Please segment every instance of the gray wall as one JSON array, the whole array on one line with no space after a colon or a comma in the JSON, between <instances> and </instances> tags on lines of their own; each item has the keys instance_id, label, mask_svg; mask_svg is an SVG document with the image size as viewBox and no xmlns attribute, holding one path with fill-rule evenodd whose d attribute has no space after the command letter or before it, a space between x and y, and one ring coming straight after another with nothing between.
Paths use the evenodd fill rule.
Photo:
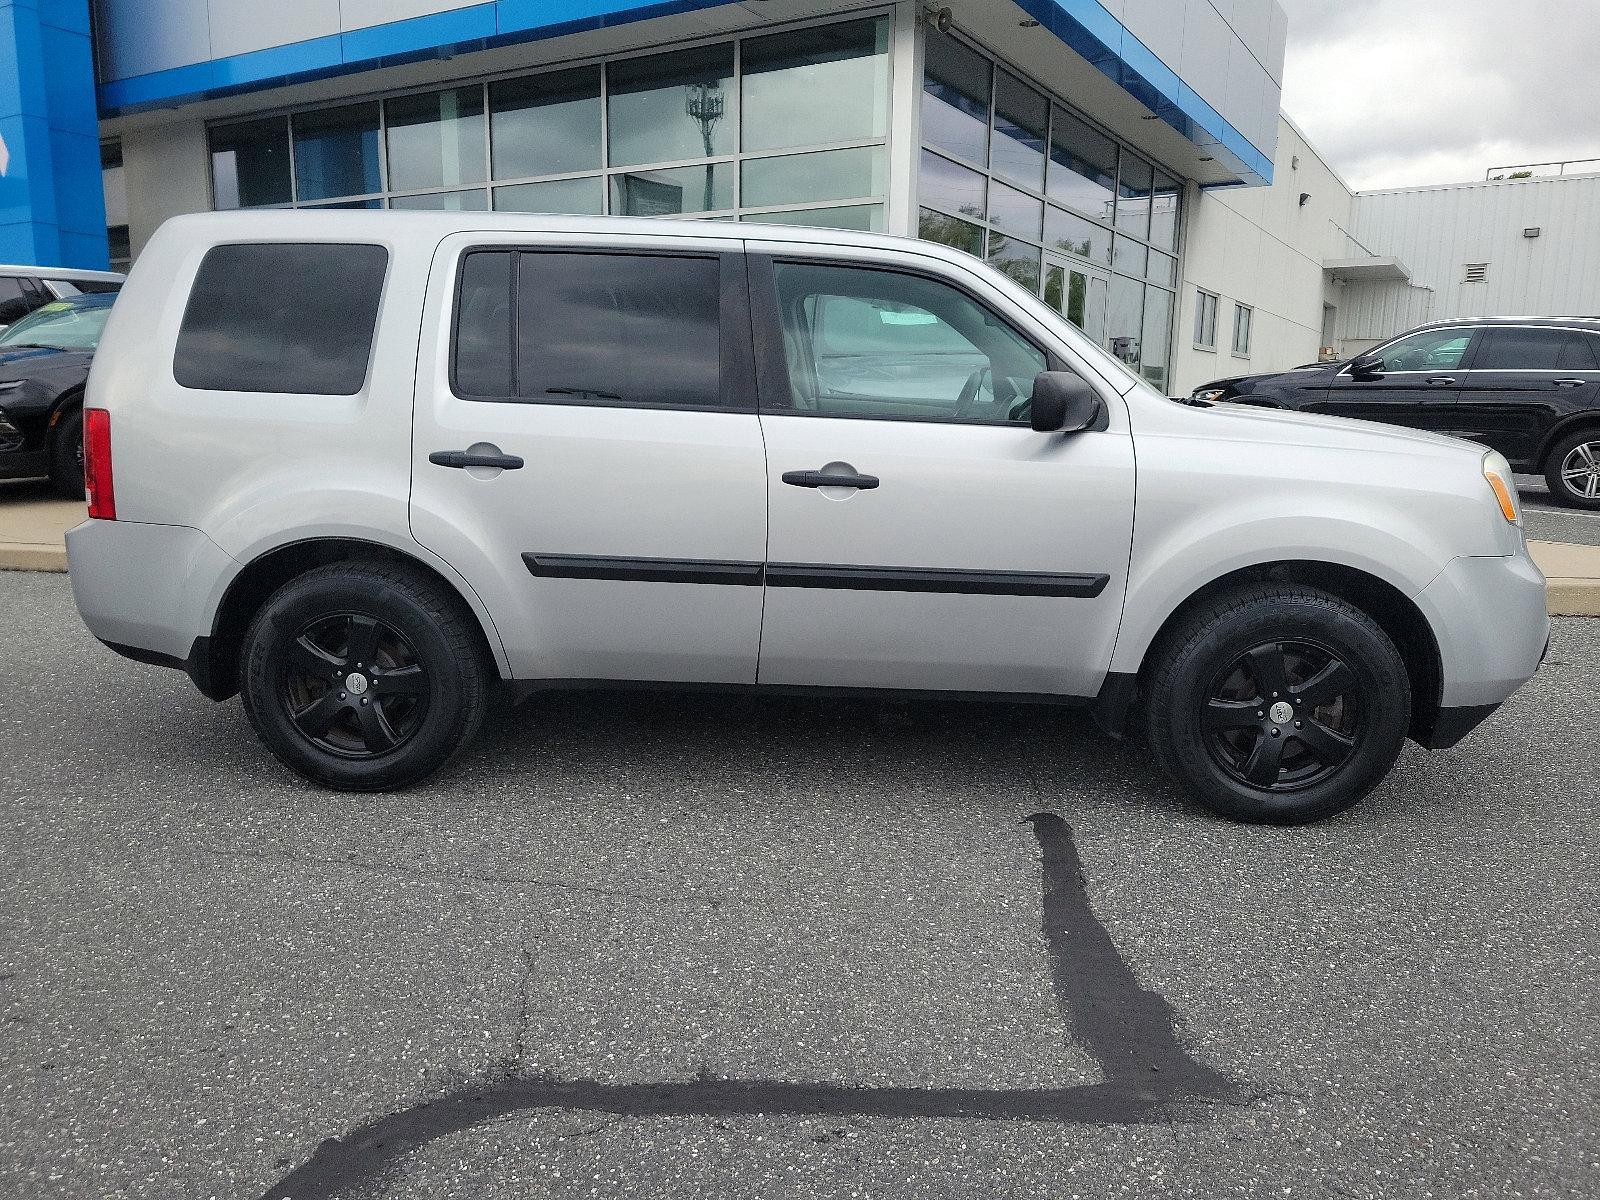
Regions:
<instances>
[{"instance_id":1,"label":"gray wall","mask_svg":"<svg viewBox=\"0 0 1600 1200\"><path fill-rule=\"evenodd\" d=\"M1355 285L1347 287L1342 334L1350 342L1373 342L1428 320L1491 315L1555 315L1600 314L1600 174L1479 183L1360 193L1356 198L1351 233L1374 254L1398 257L1412 272L1411 284ZM1464 282L1468 263L1488 263L1488 280L1482 283ZM1542 229L1539 238L1525 238L1522 231L1533 226Z\"/></svg>"}]
</instances>

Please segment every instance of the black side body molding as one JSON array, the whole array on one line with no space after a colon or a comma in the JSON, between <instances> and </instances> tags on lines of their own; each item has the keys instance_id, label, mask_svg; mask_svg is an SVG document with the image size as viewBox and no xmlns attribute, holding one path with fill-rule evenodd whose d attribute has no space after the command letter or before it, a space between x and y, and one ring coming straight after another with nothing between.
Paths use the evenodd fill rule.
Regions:
<instances>
[{"instance_id":1,"label":"black side body molding","mask_svg":"<svg viewBox=\"0 0 1600 1200\"><path fill-rule=\"evenodd\" d=\"M766 581L772 587L964 594L1090 598L1099 596L1110 582L1107 574L1050 574L1026 572L893 568L784 563L769 563L766 567Z\"/></svg>"},{"instance_id":2,"label":"black side body molding","mask_svg":"<svg viewBox=\"0 0 1600 1200\"><path fill-rule=\"evenodd\" d=\"M654 558L562 555L523 553L522 558L532 576L544 578L556 578L753 586L762 585L763 564L759 562L660 559Z\"/></svg>"},{"instance_id":3,"label":"black side body molding","mask_svg":"<svg viewBox=\"0 0 1600 1200\"><path fill-rule=\"evenodd\" d=\"M751 586L766 584L775 587L876 591L1081 598L1099 597L1109 583L1109 575L845 566L834 565L539 554L528 552L521 556L530 573L536 577Z\"/></svg>"}]
</instances>

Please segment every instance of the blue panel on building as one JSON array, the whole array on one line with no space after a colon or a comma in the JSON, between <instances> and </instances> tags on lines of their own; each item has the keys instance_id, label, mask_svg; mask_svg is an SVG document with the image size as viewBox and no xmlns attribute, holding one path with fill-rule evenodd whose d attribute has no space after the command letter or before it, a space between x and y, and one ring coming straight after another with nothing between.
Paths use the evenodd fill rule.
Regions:
<instances>
[{"instance_id":1,"label":"blue panel on building","mask_svg":"<svg viewBox=\"0 0 1600 1200\"><path fill-rule=\"evenodd\" d=\"M105 82L98 91L102 112L113 115L445 55L452 55L730 3L734 0L493 0L248 53ZM1017 0L1018 4L1072 50L1248 184L1271 183L1273 160L1179 78L1177 73L1096 0Z\"/></svg>"},{"instance_id":2,"label":"blue panel on building","mask_svg":"<svg viewBox=\"0 0 1600 1200\"><path fill-rule=\"evenodd\" d=\"M87 0L54 0L42 6L20 0L0 0L0 261L103 269L109 264Z\"/></svg>"}]
</instances>

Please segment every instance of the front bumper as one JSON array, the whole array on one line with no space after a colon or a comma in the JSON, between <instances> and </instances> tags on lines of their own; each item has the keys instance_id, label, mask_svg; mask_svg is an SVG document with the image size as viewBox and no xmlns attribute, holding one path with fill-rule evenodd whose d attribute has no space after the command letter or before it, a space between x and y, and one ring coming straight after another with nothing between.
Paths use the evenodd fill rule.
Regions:
<instances>
[{"instance_id":1,"label":"front bumper","mask_svg":"<svg viewBox=\"0 0 1600 1200\"><path fill-rule=\"evenodd\" d=\"M1441 726L1463 725L1456 742L1536 674L1551 636L1544 577L1525 552L1502 557L1456 557L1416 599L1437 638L1442 670Z\"/></svg>"}]
</instances>

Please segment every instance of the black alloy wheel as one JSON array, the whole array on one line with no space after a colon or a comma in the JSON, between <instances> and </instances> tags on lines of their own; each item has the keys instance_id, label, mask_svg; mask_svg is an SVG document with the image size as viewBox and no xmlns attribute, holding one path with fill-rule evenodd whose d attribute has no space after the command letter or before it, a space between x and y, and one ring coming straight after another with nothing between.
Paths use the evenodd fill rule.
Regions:
<instances>
[{"instance_id":1,"label":"black alloy wheel","mask_svg":"<svg viewBox=\"0 0 1600 1200\"><path fill-rule=\"evenodd\" d=\"M351 560L316 567L285 583L262 604L245 634L240 653L240 686L245 710L262 741L285 765L318 784L346 791L381 791L410 786L437 770L470 741L486 710L494 669L480 626L465 602L443 582L414 567L390 560Z\"/></svg>"},{"instance_id":2,"label":"black alloy wheel","mask_svg":"<svg viewBox=\"0 0 1600 1200\"><path fill-rule=\"evenodd\" d=\"M399 631L370 615L351 613L318 618L299 631L284 661L283 698L295 727L318 748L348 758L371 758L395 751L416 735L426 715L430 696L429 677L416 651Z\"/></svg>"},{"instance_id":3,"label":"black alloy wheel","mask_svg":"<svg viewBox=\"0 0 1600 1200\"><path fill-rule=\"evenodd\" d=\"M1240 584L1206 599L1178 617L1151 650L1139 684L1144 695L1147 739L1156 761L1195 799L1218 814L1235 820L1291 826L1321 820L1354 805L1386 776L1398 758L1412 720L1412 679L1394 642L1372 617L1345 598L1303 583L1266 581Z\"/></svg>"},{"instance_id":4,"label":"black alloy wheel","mask_svg":"<svg viewBox=\"0 0 1600 1200\"><path fill-rule=\"evenodd\" d=\"M1267 642L1251 648L1216 676L1201 718L1213 758L1230 776L1250 786L1282 793L1315 786L1332 776L1353 755L1361 730L1360 686L1349 666L1332 650L1311 641Z\"/></svg>"}]
</instances>

